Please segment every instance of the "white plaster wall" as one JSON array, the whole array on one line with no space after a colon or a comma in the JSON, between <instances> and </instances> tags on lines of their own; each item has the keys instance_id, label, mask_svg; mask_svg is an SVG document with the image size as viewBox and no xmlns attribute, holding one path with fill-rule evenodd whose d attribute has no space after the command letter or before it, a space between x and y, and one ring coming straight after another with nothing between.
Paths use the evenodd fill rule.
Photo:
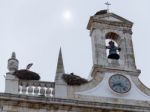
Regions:
<instances>
[{"instance_id":1,"label":"white plaster wall","mask_svg":"<svg viewBox=\"0 0 150 112\"><path fill-rule=\"evenodd\" d=\"M113 98L126 99L135 100L146 101L150 101L150 96L148 96L138 89L134 83L132 81L129 75L125 75L131 82L131 90L127 93L121 94L117 93L112 90L111 89L109 86L109 82L108 82L110 77L114 74L111 73L108 73L104 75L104 78L102 82L98 84L95 88L85 91L81 92L77 92L76 94L88 96L91 97L89 96L93 97L91 96L102 97L108 97Z\"/></svg>"}]
</instances>

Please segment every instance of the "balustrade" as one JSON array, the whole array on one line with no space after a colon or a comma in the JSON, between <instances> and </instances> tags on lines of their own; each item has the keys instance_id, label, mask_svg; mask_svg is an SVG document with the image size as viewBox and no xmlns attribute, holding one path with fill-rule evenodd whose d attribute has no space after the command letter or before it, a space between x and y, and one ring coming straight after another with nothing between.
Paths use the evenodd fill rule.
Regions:
<instances>
[{"instance_id":1,"label":"balustrade","mask_svg":"<svg viewBox=\"0 0 150 112\"><path fill-rule=\"evenodd\" d=\"M34 80L30 81L24 80L19 80L19 91L18 89L19 94L23 94L27 95L38 96L53 97L54 96L54 92L55 84L54 82L50 82L38 81L32 81Z\"/></svg>"}]
</instances>

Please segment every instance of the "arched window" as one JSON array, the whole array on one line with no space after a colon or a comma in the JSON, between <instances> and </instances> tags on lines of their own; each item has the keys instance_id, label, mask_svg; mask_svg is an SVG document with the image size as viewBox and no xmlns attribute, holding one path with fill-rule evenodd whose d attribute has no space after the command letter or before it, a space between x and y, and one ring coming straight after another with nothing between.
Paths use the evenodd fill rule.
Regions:
<instances>
[{"instance_id":1,"label":"arched window","mask_svg":"<svg viewBox=\"0 0 150 112\"><path fill-rule=\"evenodd\" d=\"M119 54L119 50L120 52L121 48L120 49L117 42L119 41L119 35L117 35L117 34L113 32L108 32L110 33L107 33L105 37L106 39L105 43L106 41L106 49L107 55L109 59L114 59L118 60L120 58Z\"/></svg>"}]
</instances>

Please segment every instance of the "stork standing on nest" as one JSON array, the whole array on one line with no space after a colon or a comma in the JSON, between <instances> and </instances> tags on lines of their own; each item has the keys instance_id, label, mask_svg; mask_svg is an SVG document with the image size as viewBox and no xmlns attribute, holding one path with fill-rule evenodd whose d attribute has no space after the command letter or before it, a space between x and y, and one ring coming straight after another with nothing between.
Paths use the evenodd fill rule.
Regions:
<instances>
[{"instance_id":1,"label":"stork standing on nest","mask_svg":"<svg viewBox=\"0 0 150 112\"><path fill-rule=\"evenodd\" d=\"M26 70L30 70L30 69L33 65L33 63L31 63L26 66Z\"/></svg>"}]
</instances>

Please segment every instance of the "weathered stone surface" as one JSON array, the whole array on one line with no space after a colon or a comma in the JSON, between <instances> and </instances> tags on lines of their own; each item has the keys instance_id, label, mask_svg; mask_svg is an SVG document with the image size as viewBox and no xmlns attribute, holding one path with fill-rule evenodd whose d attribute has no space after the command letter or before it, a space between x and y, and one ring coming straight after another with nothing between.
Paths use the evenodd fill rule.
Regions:
<instances>
[{"instance_id":1,"label":"weathered stone surface","mask_svg":"<svg viewBox=\"0 0 150 112\"><path fill-rule=\"evenodd\" d=\"M76 100L68 99L52 98L36 97L27 96L19 95L6 94L0 93L0 108L2 112L41 112L61 112L86 112L84 111L91 112L95 112L96 110L99 112L107 111L108 112L114 111L115 112L121 111L126 112L126 111L141 112L148 112L150 111L150 107L149 107L147 102L143 102L143 104L138 103L134 104L131 105L127 104L126 105L121 103L116 104L110 103L96 102ZM142 105L145 104L144 106Z\"/></svg>"}]
</instances>

